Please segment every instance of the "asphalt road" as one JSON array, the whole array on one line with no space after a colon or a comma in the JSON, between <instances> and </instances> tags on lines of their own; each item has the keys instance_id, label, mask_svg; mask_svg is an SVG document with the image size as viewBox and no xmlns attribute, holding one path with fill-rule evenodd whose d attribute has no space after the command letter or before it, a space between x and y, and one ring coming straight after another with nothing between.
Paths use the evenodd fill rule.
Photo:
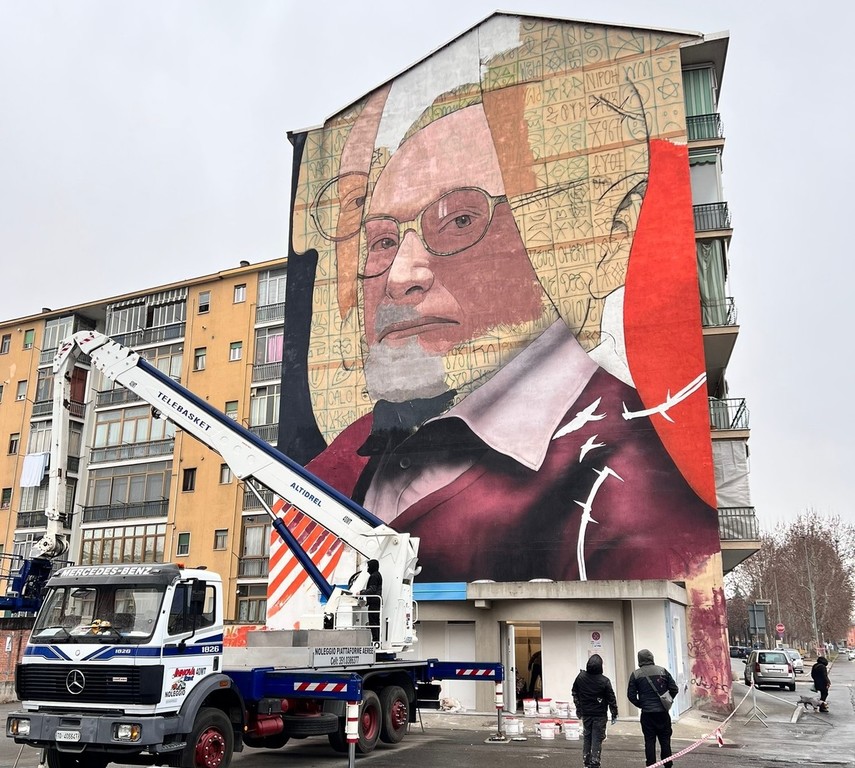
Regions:
<instances>
[{"instance_id":1,"label":"asphalt road","mask_svg":"<svg viewBox=\"0 0 855 768\"><path fill-rule=\"evenodd\" d=\"M830 714L822 715L799 711L798 722L792 723L799 695L809 693L810 675L799 676L796 692L767 689L748 696L725 727L723 749L710 739L674 763L676 767L700 768L753 766L765 768L771 764L842 766L855 768L855 662L841 661L831 667L832 688L829 698ZM550 741L535 737L528 722L525 741L488 742L496 730L496 717L488 715L445 716L441 713L426 714L424 734L416 725L402 743L393 746L380 743L373 753L355 759L364 768L456 768L491 768L521 765L537 761L560 768L582 765L581 741L567 741L562 734ZM288 768L347 768L347 756L332 752L324 738L293 740L281 750L246 750L233 758L235 768L281 768L287 760ZM639 724L628 716L611 729L603 750L603 765L607 768L639 768L645 762ZM718 724L692 712L675 724L674 753L696 743L700 735L712 733ZM11 740L3 737L0 741L0 765L17 768L37 768L39 753L29 748L22 749ZM734 686L734 702L741 702L747 690L737 677ZM765 723L749 717L755 704L765 713ZM0 705L2 721L15 704Z\"/></svg>"}]
</instances>

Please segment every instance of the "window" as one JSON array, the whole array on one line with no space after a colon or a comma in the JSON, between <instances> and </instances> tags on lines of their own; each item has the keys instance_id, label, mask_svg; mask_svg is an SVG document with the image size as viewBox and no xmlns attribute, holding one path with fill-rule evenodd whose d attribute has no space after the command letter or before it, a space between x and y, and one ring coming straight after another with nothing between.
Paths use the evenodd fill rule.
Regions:
<instances>
[{"instance_id":1,"label":"window","mask_svg":"<svg viewBox=\"0 0 855 768\"><path fill-rule=\"evenodd\" d=\"M9 441L8 452L10 455L17 454L19 449L20 439L20 433L11 433Z\"/></svg>"},{"instance_id":2,"label":"window","mask_svg":"<svg viewBox=\"0 0 855 768\"><path fill-rule=\"evenodd\" d=\"M194 354L194 371L201 371L205 370L206 366L206 347L195 349Z\"/></svg>"},{"instance_id":3,"label":"window","mask_svg":"<svg viewBox=\"0 0 855 768\"><path fill-rule=\"evenodd\" d=\"M189 554L190 550L190 532L182 532L178 534L176 554L179 556L185 556Z\"/></svg>"},{"instance_id":4,"label":"window","mask_svg":"<svg viewBox=\"0 0 855 768\"><path fill-rule=\"evenodd\" d=\"M234 286L234 303L240 303L245 302L246 298L246 284L242 284Z\"/></svg>"},{"instance_id":5,"label":"window","mask_svg":"<svg viewBox=\"0 0 855 768\"><path fill-rule=\"evenodd\" d=\"M198 313L205 313L209 312L210 308L211 291L203 291L199 293L198 304Z\"/></svg>"},{"instance_id":6,"label":"window","mask_svg":"<svg viewBox=\"0 0 855 768\"><path fill-rule=\"evenodd\" d=\"M148 349L140 352L141 356L163 373L177 381L180 380L184 348L182 343Z\"/></svg>"},{"instance_id":7,"label":"window","mask_svg":"<svg viewBox=\"0 0 855 768\"><path fill-rule=\"evenodd\" d=\"M255 585L239 585L237 592L238 601L237 608L237 621L244 623L264 623L266 619L267 589L265 583Z\"/></svg>"},{"instance_id":8,"label":"window","mask_svg":"<svg viewBox=\"0 0 855 768\"><path fill-rule=\"evenodd\" d=\"M11 344L11 334L2 334L2 340L0 340L0 354L8 354L10 350Z\"/></svg>"},{"instance_id":9,"label":"window","mask_svg":"<svg viewBox=\"0 0 855 768\"><path fill-rule=\"evenodd\" d=\"M205 628L214 625L216 604L216 591L214 585L195 581L189 584L183 583L177 585L170 610L167 629L170 634L179 634ZM180 535L185 535L189 538L189 533Z\"/></svg>"},{"instance_id":10,"label":"window","mask_svg":"<svg viewBox=\"0 0 855 768\"><path fill-rule=\"evenodd\" d=\"M16 396L16 401L22 401L26 399L27 387L27 381L25 380L23 381L19 381L17 385Z\"/></svg>"},{"instance_id":11,"label":"window","mask_svg":"<svg viewBox=\"0 0 855 768\"><path fill-rule=\"evenodd\" d=\"M224 411L226 416L231 419L237 421L238 419L238 401L226 401Z\"/></svg>"},{"instance_id":12,"label":"window","mask_svg":"<svg viewBox=\"0 0 855 768\"><path fill-rule=\"evenodd\" d=\"M256 387L253 391L250 406L250 426L259 426L279 423L280 384L266 386Z\"/></svg>"},{"instance_id":13,"label":"window","mask_svg":"<svg viewBox=\"0 0 855 768\"><path fill-rule=\"evenodd\" d=\"M12 488L3 488L0 494L0 508L4 509L8 509L10 507L12 495Z\"/></svg>"},{"instance_id":14,"label":"window","mask_svg":"<svg viewBox=\"0 0 855 768\"><path fill-rule=\"evenodd\" d=\"M0 402L2 402L4 387L4 386L1 382L0 384Z\"/></svg>"},{"instance_id":15,"label":"window","mask_svg":"<svg viewBox=\"0 0 855 768\"><path fill-rule=\"evenodd\" d=\"M109 563L145 563L164 562L164 553L166 524L150 524L88 529L82 530L81 565Z\"/></svg>"},{"instance_id":16,"label":"window","mask_svg":"<svg viewBox=\"0 0 855 768\"><path fill-rule=\"evenodd\" d=\"M175 426L170 422L155 417L150 406L144 405L119 410L103 411L96 414L95 430L93 444L93 448L100 448L135 444L139 443L159 441L174 438Z\"/></svg>"},{"instance_id":17,"label":"window","mask_svg":"<svg viewBox=\"0 0 855 768\"><path fill-rule=\"evenodd\" d=\"M162 514L166 515L165 506L169 499L172 470L172 460L159 462L90 469L87 492L87 506L117 506L140 505L147 502L162 502L152 506L152 515Z\"/></svg>"},{"instance_id":18,"label":"window","mask_svg":"<svg viewBox=\"0 0 855 768\"><path fill-rule=\"evenodd\" d=\"M229 484L232 480L232 474L231 469L228 464L224 463L220 465L220 484Z\"/></svg>"},{"instance_id":19,"label":"window","mask_svg":"<svg viewBox=\"0 0 855 768\"><path fill-rule=\"evenodd\" d=\"M52 370L48 368L40 368L37 373L37 385L36 389L35 402L44 402L52 400L53 394L54 375Z\"/></svg>"},{"instance_id":20,"label":"window","mask_svg":"<svg viewBox=\"0 0 855 768\"><path fill-rule=\"evenodd\" d=\"M74 330L74 318L71 316L61 317L46 321L42 343L42 350L54 350L58 348L59 344L72 334Z\"/></svg>"},{"instance_id":21,"label":"window","mask_svg":"<svg viewBox=\"0 0 855 768\"><path fill-rule=\"evenodd\" d=\"M33 349L35 337L35 329L28 329L24 331L23 348L25 350Z\"/></svg>"},{"instance_id":22,"label":"window","mask_svg":"<svg viewBox=\"0 0 855 768\"><path fill-rule=\"evenodd\" d=\"M216 529L214 533L214 537L213 550L223 550L227 549L228 535L228 529Z\"/></svg>"},{"instance_id":23,"label":"window","mask_svg":"<svg viewBox=\"0 0 855 768\"><path fill-rule=\"evenodd\" d=\"M242 347L243 345L241 341L240 341L230 343L229 357L229 361L237 361L241 360L242 356Z\"/></svg>"},{"instance_id":24,"label":"window","mask_svg":"<svg viewBox=\"0 0 855 768\"><path fill-rule=\"evenodd\" d=\"M256 331L255 344L255 365L262 365L270 363L277 363L282 361L283 351L283 335L284 331L281 326L280 328L271 328L259 329Z\"/></svg>"},{"instance_id":25,"label":"window","mask_svg":"<svg viewBox=\"0 0 855 768\"><path fill-rule=\"evenodd\" d=\"M259 278L257 306L263 306L285 303L286 272L285 268L276 270L270 270L260 273Z\"/></svg>"},{"instance_id":26,"label":"window","mask_svg":"<svg viewBox=\"0 0 855 768\"><path fill-rule=\"evenodd\" d=\"M182 487L182 491L187 492L195 491L196 475L196 468L186 468L183 470Z\"/></svg>"}]
</instances>

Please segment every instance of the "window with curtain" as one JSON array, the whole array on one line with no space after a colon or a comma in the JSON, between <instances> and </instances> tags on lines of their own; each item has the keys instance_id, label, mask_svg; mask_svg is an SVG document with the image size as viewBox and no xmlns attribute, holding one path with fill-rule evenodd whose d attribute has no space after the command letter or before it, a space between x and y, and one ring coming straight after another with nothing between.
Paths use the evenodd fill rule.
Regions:
<instances>
[{"instance_id":1,"label":"window with curtain","mask_svg":"<svg viewBox=\"0 0 855 768\"><path fill-rule=\"evenodd\" d=\"M706 327L715 327L727 325L728 321L728 312L726 290L726 265L724 247L722 241L718 239L701 241L697 242L697 255L702 314L702 325Z\"/></svg>"},{"instance_id":2,"label":"window with curtain","mask_svg":"<svg viewBox=\"0 0 855 768\"><path fill-rule=\"evenodd\" d=\"M684 99L687 117L711 114L716 113L715 88L715 73L711 65L683 70Z\"/></svg>"},{"instance_id":3,"label":"window with curtain","mask_svg":"<svg viewBox=\"0 0 855 768\"><path fill-rule=\"evenodd\" d=\"M276 270L267 270L259 274L259 279L257 305L262 306L285 303L286 269L278 269Z\"/></svg>"},{"instance_id":4,"label":"window with curtain","mask_svg":"<svg viewBox=\"0 0 855 768\"><path fill-rule=\"evenodd\" d=\"M256 330L255 349L255 365L263 365L269 363L277 363L282 361L283 353L283 338L284 330L281 328L264 328Z\"/></svg>"}]
</instances>

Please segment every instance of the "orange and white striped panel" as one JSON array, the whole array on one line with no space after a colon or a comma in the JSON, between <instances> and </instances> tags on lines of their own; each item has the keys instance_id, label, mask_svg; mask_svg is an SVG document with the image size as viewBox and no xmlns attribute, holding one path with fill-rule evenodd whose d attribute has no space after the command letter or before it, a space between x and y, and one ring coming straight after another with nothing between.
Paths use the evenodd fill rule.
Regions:
<instances>
[{"instance_id":1,"label":"orange and white striped panel","mask_svg":"<svg viewBox=\"0 0 855 768\"><path fill-rule=\"evenodd\" d=\"M306 613L305 600L300 598L310 591L315 596L317 591L299 561L290 551L275 529L271 528L267 601L267 626L272 629L286 629L299 628L299 617ZM344 550L343 543L319 524L285 501L278 498L272 508L275 514L280 517L327 580L331 580Z\"/></svg>"}]
</instances>

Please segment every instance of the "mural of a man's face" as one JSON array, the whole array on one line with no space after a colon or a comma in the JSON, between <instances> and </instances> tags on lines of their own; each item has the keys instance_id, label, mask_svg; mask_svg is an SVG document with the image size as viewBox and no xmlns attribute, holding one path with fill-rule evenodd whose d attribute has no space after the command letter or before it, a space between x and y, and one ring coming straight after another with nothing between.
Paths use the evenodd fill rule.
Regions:
<instances>
[{"instance_id":1,"label":"mural of a man's face","mask_svg":"<svg viewBox=\"0 0 855 768\"><path fill-rule=\"evenodd\" d=\"M365 337L369 349L365 372L371 397L398 400L436 395L448 389L444 358L462 345L500 326L523 326L543 317L544 295L523 244L508 203L490 131L481 106L471 106L437 120L409 138L393 156L377 181L364 227L366 257L362 271Z\"/></svg>"}]
</instances>

